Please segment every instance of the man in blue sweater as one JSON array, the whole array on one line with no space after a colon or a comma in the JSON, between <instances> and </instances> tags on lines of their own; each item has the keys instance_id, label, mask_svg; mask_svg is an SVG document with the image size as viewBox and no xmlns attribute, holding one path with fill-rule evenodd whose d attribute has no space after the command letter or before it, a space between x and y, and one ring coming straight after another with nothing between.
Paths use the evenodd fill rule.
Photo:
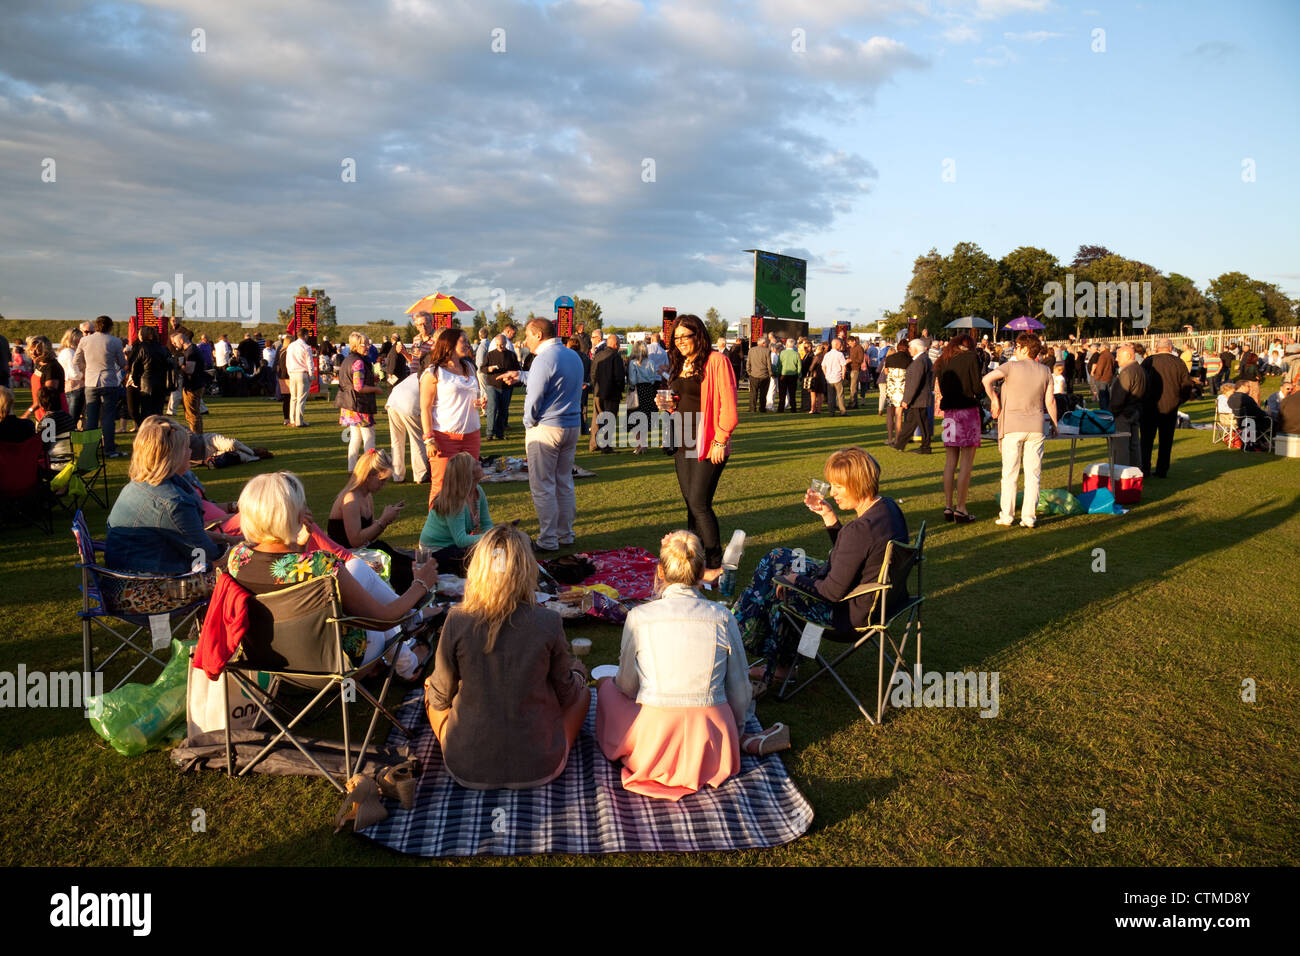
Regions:
<instances>
[{"instance_id":1,"label":"man in blue sweater","mask_svg":"<svg viewBox=\"0 0 1300 956\"><path fill-rule=\"evenodd\" d=\"M535 318L526 323L525 344L534 357L529 371L504 373L500 379L503 384L523 383L526 387L523 415L530 487L539 522L539 532L534 548L540 552L553 552L560 546L574 543L573 525L576 515L576 500L572 473L581 422L583 363L578 353L564 346L556 337L553 323L549 319Z\"/></svg>"}]
</instances>

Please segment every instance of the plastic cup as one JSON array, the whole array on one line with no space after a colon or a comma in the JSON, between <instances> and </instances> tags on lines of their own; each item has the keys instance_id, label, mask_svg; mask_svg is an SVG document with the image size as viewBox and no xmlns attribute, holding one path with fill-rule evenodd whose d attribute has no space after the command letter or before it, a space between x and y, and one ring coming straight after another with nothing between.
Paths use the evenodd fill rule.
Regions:
<instances>
[{"instance_id":1,"label":"plastic cup","mask_svg":"<svg viewBox=\"0 0 1300 956\"><path fill-rule=\"evenodd\" d=\"M574 638L571 643L572 652L575 657L585 657L590 653L592 646L591 640L586 638Z\"/></svg>"}]
</instances>

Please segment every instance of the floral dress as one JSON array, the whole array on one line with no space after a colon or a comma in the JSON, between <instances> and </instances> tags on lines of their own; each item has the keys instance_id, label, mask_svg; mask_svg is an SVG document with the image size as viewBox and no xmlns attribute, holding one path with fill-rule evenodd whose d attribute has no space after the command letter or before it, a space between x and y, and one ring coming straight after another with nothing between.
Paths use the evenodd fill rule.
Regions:
<instances>
[{"instance_id":1,"label":"floral dress","mask_svg":"<svg viewBox=\"0 0 1300 956\"><path fill-rule=\"evenodd\" d=\"M254 594L271 593L326 576L336 576L345 561L337 555L323 550L276 553L258 551L244 542L230 549L225 564L225 571L243 587ZM344 632L342 643L344 652L355 662L362 662L367 644L367 634L359 628L350 628Z\"/></svg>"},{"instance_id":2,"label":"floral dress","mask_svg":"<svg viewBox=\"0 0 1300 956\"><path fill-rule=\"evenodd\" d=\"M767 674L771 674L777 663L791 657L799 636L782 622L780 609L784 605L809 620L827 627L832 626L832 607L825 602L774 579L793 570L794 552L788 548L776 548L760 560L750 584L740 596L733 610L746 649L752 656L765 658ZM821 562L807 559L803 574L816 576L822 566Z\"/></svg>"},{"instance_id":3,"label":"floral dress","mask_svg":"<svg viewBox=\"0 0 1300 956\"><path fill-rule=\"evenodd\" d=\"M374 427L374 416L368 413L347 409L340 409L339 425L346 427L357 426L365 428ZM354 394L359 394L361 389L365 384L365 359L357 358L351 362L350 370Z\"/></svg>"}]
</instances>

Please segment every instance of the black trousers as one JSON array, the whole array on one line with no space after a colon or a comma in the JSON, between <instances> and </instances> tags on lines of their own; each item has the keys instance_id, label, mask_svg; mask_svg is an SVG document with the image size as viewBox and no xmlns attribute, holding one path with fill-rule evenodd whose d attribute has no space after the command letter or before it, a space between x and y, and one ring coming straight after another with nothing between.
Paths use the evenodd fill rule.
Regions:
<instances>
[{"instance_id":1,"label":"black trousers","mask_svg":"<svg viewBox=\"0 0 1300 956\"><path fill-rule=\"evenodd\" d=\"M1141 425L1142 455L1142 468L1145 475L1152 475L1152 453L1156 438L1159 437L1160 447L1155 465L1154 474L1161 477L1166 476L1169 469L1172 445L1177 422L1177 412L1163 414L1149 407L1143 410Z\"/></svg>"},{"instance_id":2,"label":"black trousers","mask_svg":"<svg viewBox=\"0 0 1300 956\"><path fill-rule=\"evenodd\" d=\"M698 450L677 449L675 459L676 473L683 498L687 506L687 529L699 537L705 551L706 567L711 569L721 567L723 550L720 540L719 524L713 509L713 498L722 472L726 463L717 466L707 459L697 459Z\"/></svg>"},{"instance_id":3,"label":"black trousers","mask_svg":"<svg viewBox=\"0 0 1300 956\"><path fill-rule=\"evenodd\" d=\"M150 394L139 392L135 401L138 418L136 419L137 425L146 418L155 415L163 415L165 410L168 396L164 394Z\"/></svg>"},{"instance_id":4,"label":"black trousers","mask_svg":"<svg viewBox=\"0 0 1300 956\"><path fill-rule=\"evenodd\" d=\"M760 411L766 412L766 396L769 386L769 378L764 377L760 379L751 377L749 381L750 395L750 412Z\"/></svg>"},{"instance_id":5,"label":"black trousers","mask_svg":"<svg viewBox=\"0 0 1300 956\"><path fill-rule=\"evenodd\" d=\"M778 382L778 398L777 411L786 411L788 402L788 411L793 412L797 410L798 375L781 375Z\"/></svg>"},{"instance_id":6,"label":"black trousers","mask_svg":"<svg viewBox=\"0 0 1300 956\"><path fill-rule=\"evenodd\" d=\"M906 448L916 430L920 429L922 436L921 452L929 452L931 448L932 429L926 426L929 420L927 413L929 406L909 406L904 412L904 416L901 428L892 446L901 451Z\"/></svg>"}]
</instances>

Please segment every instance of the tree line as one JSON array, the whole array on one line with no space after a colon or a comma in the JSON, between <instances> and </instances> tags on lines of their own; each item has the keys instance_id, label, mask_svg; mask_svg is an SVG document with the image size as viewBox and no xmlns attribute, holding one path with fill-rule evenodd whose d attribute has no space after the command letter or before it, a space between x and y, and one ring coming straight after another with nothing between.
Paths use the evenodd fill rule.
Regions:
<instances>
[{"instance_id":1,"label":"tree line","mask_svg":"<svg viewBox=\"0 0 1300 956\"><path fill-rule=\"evenodd\" d=\"M897 311L885 311L887 333L903 328L912 314L918 317L920 326L936 330L957 318L973 314L1001 325L1024 314L1045 323L1044 335L1051 338L1122 335L1128 324L1127 318L1107 315L1057 315L1055 308L1044 311L1050 297L1048 283L1064 283L1071 274L1075 285L1085 281L1100 286L1104 283L1151 283L1150 332L1175 332L1189 325L1195 330L1300 324L1299 305L1275 286L1239 272L1226 272L1211 281L1203 292L1191 278L1173 271L1167 275L1152 265L1117 254L1103 246L1082 245L1068 265L1040 247L1021 246L997 261L975 243L961 242L946 257L933 248L916 258L903 303Z\"/></svg>"}]
</instances>

